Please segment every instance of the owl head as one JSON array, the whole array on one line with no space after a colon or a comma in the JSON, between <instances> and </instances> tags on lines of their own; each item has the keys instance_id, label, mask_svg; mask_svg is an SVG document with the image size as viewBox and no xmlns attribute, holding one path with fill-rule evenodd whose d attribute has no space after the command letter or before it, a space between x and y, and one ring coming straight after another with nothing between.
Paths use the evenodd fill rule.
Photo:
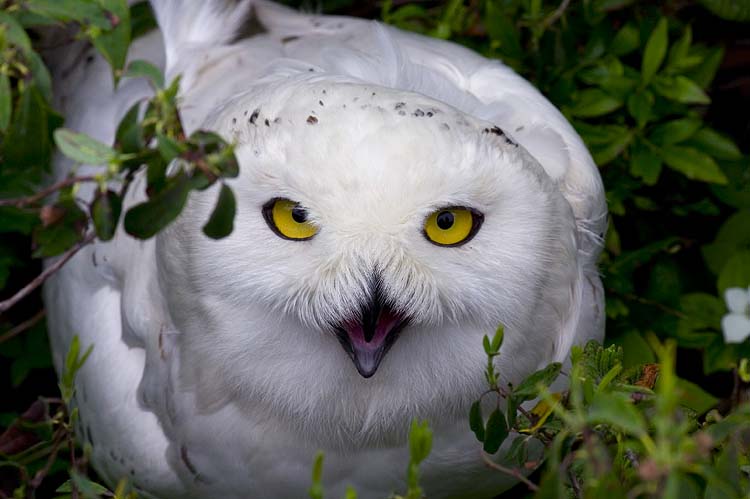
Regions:
<instances>
[{"instance_id":1,"label":"owl head","mask_svg":"<svg viewBox=\"0 0 750 499\"><path fill-rule=\"evenodd\" d=\"M236 144L241 175L230 183L238 203L233 233L220 241L208 239L199 231L215 204L215 190L193 196L181 218L156 240L160 277L171 319L183 336L182 367L186 383L196 386L199 400L207 407L230 400L319 429L345 419L346 425L337 427L337 437L383 435L383 426L402 423L417 414L437 420L451 417L482 390L482 337L503 324L507 336L499 363L501 375L512 381L554 357L561 347L560 328L572 312L579 270L576 257L574 216L568 204L538 162L506 131L420 94L311 74L258 85L222 106L207 123Z\"/></svg>"}]
</instances>

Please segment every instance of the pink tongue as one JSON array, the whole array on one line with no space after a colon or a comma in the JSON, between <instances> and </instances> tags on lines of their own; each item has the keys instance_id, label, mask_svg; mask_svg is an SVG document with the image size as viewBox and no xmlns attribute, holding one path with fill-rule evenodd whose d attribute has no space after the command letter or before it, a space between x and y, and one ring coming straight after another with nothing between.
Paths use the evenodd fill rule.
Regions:
<instances>
[{"instance_id":1,"label":"pink tongue","mask_svg":"<svg viewBox=\"0 0 750 499\"><path fill-rule=\"evenodd\" d=\"M389 336L404 318L384 307L380 312L369 342L366 340L364 328L360 321L351 321L344 324L342 328L348 338L348 348L358 371L365 378L371 377L376 371L390 343Z\"/></svg>"},{"instance_id":2,"label":"pink tongue","mask_svg":"<svg viewBox=\"0 0 750 499\"><path fill-rule=\"evenodd\" d=\"M350 339L352 346L356 351L363 352L371 352L377 350L382 347L388 335L402 318L388 309L383 309L378 317L374 333L370 341L366 341L363 326L360 322L351 321L344 324L344 328Z\"/></svg>"}]
</instances>

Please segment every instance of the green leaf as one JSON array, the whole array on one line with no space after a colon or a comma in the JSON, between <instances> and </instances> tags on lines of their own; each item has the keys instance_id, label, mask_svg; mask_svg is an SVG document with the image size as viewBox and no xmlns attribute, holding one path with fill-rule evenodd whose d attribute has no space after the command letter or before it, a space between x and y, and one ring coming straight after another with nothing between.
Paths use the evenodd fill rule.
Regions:
<instances>
[{"instance_id":1,"label":"green leaf","mask_svg":"<svg viewBox=\"0 0 750 499\"><path fill-rule=\"evenodd\" d=\"M569 110L571 116L584 117L595 117L607 114L621 107L623 103L621 100L609 95L600 89L594 88L584 90L579 93L573 105Z\"/></svg>"},{"instance_id":2,"label":"green leaf","mask_svg":"<svg viewBox=\"0 0 750 499\"><path fill-rule=\"evenodd\" d=\"M625 333L614 337L614 343L621 347L623 352L623 356L622 365L625 369L655 362L655 356L651 348L641 334L636 330L630 330Z\"/></svg>"},{"instance_id":3,"label":"green leaf","mask_svg":"<svg viewBox=\"0 0 750 499\"><path fill-rule=\"evenodd\" d=\"M513 389L512 395L521 401L533 399L538 396L539 392L538 386L541 385L548 388L558 376L562 367L560 363L553 363L542 369L537 371L529 376Z\"/></svg>"},{"instance_id":4,"label":"green leaf","mask_svg":"<svg viewBox=\"0 0 750 499\"><path fill-rule=\"evenodd\" d=\"M702 248L703 256L709 268L714 274L718 275L730 257L740 250L750 250L750 233L747 229L750 225L750 210L743 210L737 212L726 220L720 228L714 241Z\"/></svg>"},{"instance_id":5,"label":"green leaf","mask_svg":"<svg viewBox=\"0 0 750 499\"><path fill-rule=\"evenodd\" d=\"M720 133L708 127L704 127L690 137L691 144L690 145L703 152L718 159L737 160L742 158L742 154L734 141Z\"/></svg>"},{"instance_id":6,"label":"green leaf","mask_svg":"<svg viewBox=\"0 0 750 499\"><path fill-rule=\"evenodd\" d=\"M504 338L504 328L501 324L496 330L495 334L492 340L491 348L493 352L499 352L501 346Z\"/></svg>"},{"instance_id":7,"label":"green leaf","mask_svg":"<svg viewBox=\"0 0 750 499\"><path fill-rule=\"evenodd\" d=\"M143 130L139 118L141 103L135 103L129 110L120 122L116 133L115 144L123 153L135 153L141 150L144 146Z\"/></svg>"},{"instance_id":8,"label":"green leaf","mask_svg":"<svg viewBox=\"0 0 750 499\"><path fill-rule=\"evenodd\" d=\"M505 417L502 412L496 409L490 415L487 421L483 448L485 452L492 454L496 453L509 434L507 423Z\"/></svg>"},{"instance_id":9,"label":"green leaf","mask_svg":"<svg viewBox=\"0 0 750 499\"><path fill-rule=\"evenodd\" d=\"M29 65L30 74L43 97L47 103L52 102L52 86L51 77L48 70L41 57L35 52L31 52L27 57Z\"/></svg>"},{"instance_id":10,"label":"green leaf","mask_svg":"<svg viewBox=\"0 0 750 499\"><path fill-rule=\"evenodd\" d=\"M701 120L697 118L683 118L663 123L653 128L649 136L649 140L656 144L661 146L679 143L692 137L703 124Z\"/></svg>"},{"instance_id":11,"label":"green leaf","mask_svg":"<svg viewBox=\"0 0 750 499\"><path fill-rule=\"evenodd\" d=\"M638 128L642 128L650 119L652 115L652 110L654 103L654 97L652 93L647 90L642 90L631 94L628 98L627 103L627 107L629 114L635 119Z\"/></svg>"},{"instance_id":12,"label":"green leaf","mask_svg":"<svg viewBox=\"0 0 750 499\"><path fill-rule=\"evenodd\" d=\"M66 23L75 21L84 24L90 24L102 29L108 29L111 25L103 10L93 2L82 0L26 0L25 7L35 14Z\"/></svg>"},{"instance_id":13,"label":"green leaf","mask_svg":"<svg viewBox=\"0 0 750 499\"><path fill-rule=\"evenodd\" d=\"M418 464L428 457L432 447L432 432L429 427L427 421L422 421L421 423L414 419L411 424L409 435L409 439L410 459L412 463Z\"/></svg>"},{"instance_id":14,"label":"green leaf","mask_svg":"<svg viewBox=\"0 0 750 499\"><path fill-rule=\"evenodd\" d=\"M724 50L721 46L708 49L703 49L699 55L702 57L702 63L689 71L685 74L703 89L707 88L713 80L724 57Z\"/></svg>"},{"instance_id":15,"label":"green leaf","mask_svg":"<svg viewBox=\"0 0 750 499\"><path fill-rule=\"evenodd\" d=\"M485 437L485 432L484 423L481 411L481 401L479 400L472 404L470 409L469 418L470 428L476 437L479 442L483 442Z\"/></svg>"},{"instance_id":16,"label":"green leaf","mask_svg":"<svg viewBox=\"0 0 750 499\"><path fill-rule=\"evenodd\" d=\"M13 17L2 10L0 10L0 28L4 28L5 38L12 44L19 48L23 54L27 56L33 52L31 42L25 30Z\"/></svg>"},{"instance_id":17,"label":"green leaf","mask_svg":"<svg viewBox=\"0 0 750 499\"><path fill-rule=\"evenodd\" d=\"M692 30L689 25L684 28L682 37L672 45L669 52L667 68L677 70L684 67L689 58L689 49L692 42Z\"/></svg>"},{"instance_id":18,"label":"green leaf","mask_svg":"<svg viewBox=\"0 0 750 499\"><path fill-rule=\"evenodd\" d=\"M680 405L688 408L694 411L698 414L703 414L717 405L719 399L706 392L699 386L693 383L683 379L677 379L677 389L680 395L679 399Z\"/></svg>"},{"instance_id":19,"label":"green leaf","mask_svg":"<svg viewBox=\"0 0 750 499\"><path fill-rule=\"evenodd\" d=\"M139 77L147 78L155 89L160 89L164 87L164 77L160 69L148 62L143 60L136 60L129 63L124 75L124 76L134 78L141 78Z\"/></svg>"},{"instance_id":20,"label":"green leaf","mask_svg":"<svg viewBox=\"0 0 750 499\"><path fill-rule=\"evenodd\" d=\"M87 222L87 217L85 213L72 199L64 199L53 205L44 207L48 214L48 221L36 227L33 236L34 243L37 247L33 254L34 257L50 257L61 253L70 248L80 240L86 228Z\"/></svg>"},{"instance_id":21,"label":"green leaf","mask_svg":"<svg viewBox=\"0 0 750 499\"><path fill-rule=\"evenodd\" d=\"M616 429L631 435L638 437L645 435L647 426L642 414L621 394L613 392L598 392L594 394L586 416L587 421L591 424L607 424L612 426Z\"/></svg>"},{"instance_id":22,"label":"green leaf","mask_svg":"<svg viewBox=\"0 0 750 499\"><path fill-rule=\"evenodd\" d=\"M750 286L750 251L746 250L737 253L732 256L723 267L719 276L717 286L722 297L726 289L732 287L738 287L746 289Z\"/></svg>"},{"instance_id":23,"label":"green leaf","mask_svg":"<svg viewBox=\"0 0 750 499\"><path fill-rule=\"evenodd\" d=\"M703 91L699 85L685 76L678 75L672 78L659 76L654 81L654 89L662 96L674 101L687 104L709 104L711 101L707 94Z\"/></svg>"},{"instance_id":24,"label":"green leaf","mask_svg":"<svg viewBox=\"0 0 750 499\"><path fill-rule=\"evenodd\" d=\"M101 165L110 163L116 157L117 153L110 147L84 134L78 133L68 129L60 128L54 131L55 143L62 153L69 158L79 163L93 165Z\"/></svg>"},{"instance_id":25,"label":"green leaf","mask_svg":"<svg viewBox=\"0 0 750 499\"><path fill-rule=\"evenodd\" d=\"M90 34L90 38L94 46L104 57L109 62L112 69L115 82L119 81L118 74L125 64L129 45L130 45L130 11L128 7L127 0L95 0L105 11L111 29L103 32Z\"/></svg>"},{"instance_id":26,"label":"green leaf","mask_svg":"<svg viewBox=\"0 0 750 499\"><path fill-rule=\"evenodd\" d=\"M680 318L677 324L676 335L681 346L696 348L702 348L709 344L720 326L720 321L726 309L724 302L715 296L704 293L691 293L680 297L680 309L684 316Z\"/></svg>"},{"instance_id":27,"label":"green leaf","mask_svg":"<svg viewBox=\"0 0 750 499\"><path fill-rule=\"evenodd\" d=\"M641 178L645 185L655 185L659 178L662 168L662 159L651 148L639 142L631 149L630 164L630 172L634 177Z\"/></svg>"},{"instance_id":28,"label":"green leaf","mask_svg":"<svg viewBox=\"0 0 750 499\"><path fill-rule=\"evenodd\" d=\"M121 212L122 205L122 201L119 195L113 191L109 190L103 193L99 193L91 205L91 215L98 238L103 241L108 241L114 236Z\"/></svg>"},{"instance_id":29,"label":"green leaf","mask_svg":"<svg viewBox=\"0 0 750 499\"><path fill-rule=\"evenodd\" d=\"M620 155L627 147L633 139L634 135L629 129L624 134L614 139L611 143L603 145L592 145L590 148L593 158L597 165L602 166L612 161Z\"/></svg>"},{"instance_id":30,"label":"green leaf","mask_svg":"<svg viewBox=\"0 0 750 499\"><path fill-rule=\"evenodd\" d=\"M9 124L12 113L12 98L10 84L8 76L4 73L0 73L0 132L5 132Z\"/></svg>"},{"instance_id":31,"label":"green leaf","mask_svg":"<svg viewBox=\"0 0 750 499\"><path fill-rule=\"evenodd\" d=\"M181 170L177 175L169 180L166 187L147 201L139 204L129 209L124 218L124 227L127 233L139 239L147 239L152 237L174 220L181 212L187 200L191 185L190 178Z\"/></svg>"},{"instance_id":32,"label":"green leaf","mask_svg":"<svg viewBox=\"0 0 750 499\"><path fill-rule=\"evenodd\" d=\"M690 179L711 183L726 184L728 180L715 161L709 156L693 148L673 145L668 145L661 149L660 153L663 160L669 167L683 174Z\"/></svg>"},{"instance_id":33,"label":"green leaf","mask_svg":"<svg viewBox=\"0 0 750 499\"><path fill-rule=\"evenodd\" d=\"M204 234L213 239L220 239L231 234L236 210L236 202L232 191L226 184L222 184L221 190L215 207L209 220L203 228Z\"/></svg>"},{"instance_id":34,"label":"green leaf","mask_svg":"<svg viewBox=\"0 0 750 499\"><path fill-rule=\"evenodd\" d=\"M174 159L182 154L186 149L185 145L161 134L157 134L157 146L160 153L165 162L169 163Z\"/></svg>"},{"instance_id":35,"label":"green leaf","mask_svg":"<svg viewBox=\"0 0 750 499\"><path fill-rule=\"evenodd\" d=\"M74 482L78 490L86 497L92 497L97 498L101 495L112 495L107 488L85 477L74 472L72 479L67 481L58 487L55 492L61 493L72 492L72 485Z\"/></svg>"},{"instance_id":36,"label":"green leaf","mask_svg":"<svg viewBox=\"0 0 750 499\"><path fill-rule=\"evenodd\" d=\"M747 175L750 171L748 159L744 158L739 160L731 161L723 160L721 163L722 170L728 178L728 184L723 186L715 185L711 185L710 189L720 200L728 205L736 208L745 210L750 209L750 175Z\"/></svg>"},{"instance_id":37,"label":"green leaf","mask_svg":"<svg viewBox=\"0 0 750 499\"><path fill-rule=\"evenodd\" d=\"M750 3L746 0L699 0L701 4L714 14L724 19L732 21L745 22L750 21Z\"/></svg>"},{"instance_id":38,"label":"green leaf","mask_svg":"<svg viewBox=\"0 0 750 499\"><path fill-rule=\"evenodd\" d=\"M21 92L19 100L15 107L11 124L4 138L3 147L3 168L24 172L28 181L42 180L27 177L34 170L41 172L48 167L50 158L49 120L48 110L43 98L35 84L30 84Z\"/></svg>"},{"instance_id":39,"label":"green leaf","mask_svg":"<svg viewBox=\"0 0 750 499\"><path fill-rule=\"evenodd\" d=\"M323 499L322 476L324 455L322 451L318 451L315 456L312 471L312 483L308 493L311 499Z\"/></svg>"},{"instance_id":40,"label":"green leaf","mask_svg":"<svg viewBox=\"0 0 750 499\"><path fill-rule=\"evenodd\" d=\"M628 54L637 49L640 44L640 34L639 30L633 22L629 22L619 30L613 39L610 46L610 52L616 56L620 56Z\"/></svg>"},{"instance_id":41,"label":"green leaf","mask_svg":"<svg viewBox=\"0 0 750 499\"><path fill-rule=\"evenodd\" d=\"M668 42L668 23L666 18L661 17L651 34L645 48L642 60L641 68L641 76L643 84L648 84L656 73L661 65L665 56Z\"/></svg>"}]
</instances>

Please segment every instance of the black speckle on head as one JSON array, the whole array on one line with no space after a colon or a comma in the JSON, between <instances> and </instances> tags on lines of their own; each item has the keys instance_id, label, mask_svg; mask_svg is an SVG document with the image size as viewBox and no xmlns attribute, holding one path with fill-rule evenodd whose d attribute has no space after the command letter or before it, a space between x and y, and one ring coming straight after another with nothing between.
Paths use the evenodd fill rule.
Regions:
<instances>
[{"instance_id":1,"label":"black speckle on head","mask_svg":"<svg viewBox=\"0 0 750 499\"><path fill-rule=\"evenodd\" d=\"M132 467L129 471L129 472L131 476L135 476L135 471Z\"/></svg>"},{"instance_id":2,"label":"black speckle on head","mask_svg":"<svg viewBox=\"0 0 750 499\"><path fill-rule=\"evenodd\" d=\"M247 116L248 112L248 110L245 110L243 114L243 116Z\"/></svg>"},{"instance_id":3,"label":"black speckle on head","mask_svg":"<svg viewBox=\"0 0 750 499\"><path fill-rule=\"evenodd\" d=\"M399 102L395 104L394 109L395 110L399 110L403 108L406 104L403 102Z\"/></svg>"},{"instance_id":4,"label":"black speckle on head","mask_svg":"<svg viewBox=\"0 0 750 499\"><path fill-rule=\"evenodd\" d=\"M425 115L424 111L421 110L421 109L417 109L413 112L413 116L417 117L421 117Z\"/></svg>"},{"instance_id":5,"label":"black speckle on head","mask_svg":"<svg viewBox=\"0 0 750 499\"><path fill-rule=\"evenodd\" d=\"M504 133L499 127L495 126L490 129L490 133L500 136L504 136L505 135Z\"/></svg>"},{"instance_id":6,"label":"black speckle on head","mask_svg":"<svg viewBox=\"0 0 750 499\"><path fill-rule=\"evenodd\" d=\"M325 106L324 105L324 102L322 100L318 100L320 101L318 102L321 107Z\"/></svg>"},{"instance_id":7,"label":"black speckle on head","mask_svg":"<svg viewBox=\"0 0 750 499\"><path fill-rule=\"evenodd\" d=\"M446 130L450 130L450 128L448 124L446 123L442 123L441 126L442 129Z\"/></svg>"},{"instance_id":8,"label":"black speckle on head","mask_svg":"<svg viewBox=\"0 0 750 499\"><path fill-rule=\"evenodd\" d=\"M520 132L520 131L524 130L524 126L520 126L515 129L516 132Z\"/></svg>"},{"instance_id":9,"label":"black speckle on head","mask_svg":"<svg viewBox=\"0 0 750 499\"><path fill-rule=\"evenodd\" d=\"M86 58L86 64L89 64L93 62L95 58L94 55L88 55Z\"/></svg>"},{"instance_id":10,"label":"black speckle on head","mask_svg":"<svg viewBox=\"0 0 750 499\"><path fill-rule=\"evenodd\" d=\"M398 113L398 115L403 116L407 115L406 114L406 112L402 110L399 110Z\"/></svg>"},{"instance_id":11,"label":"black speckle on head","mask_svg":"<svg viewBox=\"0 0 750 499\"><path fill-rule=\"evenodd\" d=\"M426 114L427 117L431 117L435 114L431 111L428 111Z\"/></svg>"},{"instance_id":12,"label":"black speckle on head","mask_svg":"<svg viewBox=\"0 0 750 499\"><path fill-rule=\"evenodd\" d=\"M359 97L354 97L352 100L352 102L357 102L359 99Z\"/></svg>"},{"instance_id":13,"label":"black speckle on head","mask_svg":"<svg viewBox=\"0 0 750 499\"><path fill-rule=\"evenodd\" d=\"M236 124L237 120L236 118L232 118L232 124Z\"/></svg>"},{"instance_id":14,"label":"black speckle on head","mask_svg":"<svg viewBox=\"0 0 750 499\"><path fill-rule=\"evenodd\" d=\"M248 123L255 125L256 123L256 121L260 113L260 109L255 109L252 113L248 121L250 122Z\"/></svg>"},{"instance_id":15,"label":"black speckle on head","mask_svg":"<svg viewBox=\"0 0 750 499\"><path fill-rule=\"evenodd\" d=\"M282 44L285 44L296 40L299 39L299 36L293 36L287 36L282 38L281 40Z\"/></svg>"},{"instance_id":16,"label":"black speckle on head","mask_svg":"<svg viewBox=\"0 0 750 499\"><path fill-rule=\"evenodd\" d=\"M371 94L371 98L372 97L376 96L376 92L372 92Z\"/></svg>"},{"instance_id":17,"label":"black speckle on head","mask_svg":"<svg viewBox=\"0 0 750 499\"><path fill-rule=\"evenodd\" d=\"M278 117L274 119L274 123L277 124L281 123L281 119L282 118Z\"/></svg>"},{"instance_id":18,"label":"black speckle on head","mask_svg":"<svg viewBox=\"0 0 750 499\"><path fill-rule=\"evenodd\" d=\"M321 26L321 23L318 21L313 21L312 23L313 27L317 27L316 28Z\"/></svg>"},{"instance_id":19,"label":"black speckle on head","mask_svg":"<svg viewBox=\"0 0 750 499\"><path fill-rule=\"evenodd\" d=\"M323 89L322 92L323 95L326 95L327 91L326 93L326 89Z\"/></svg>"},{"instance_id":20,"label":"black speckle on head","mask_svg":"<svg viewBox=\"0 0 750 499\"><path fill-rule=\"evenodd\" d=\"M314 125L318 123L318 119L314 116L310 115L307 119L306 122L311 125Z\"/></svg>"},{"instance_id":21,"label":"black speckle on head","mask_svg":"<svg viewBox=\"0 0 750 499\"><path fill-rule=\"evenodd\" d=\"M348 106L346 104L342 104L342 108L346 109L345 108Z\"/></svg>"},{"instance_id":22,"label":"black speckle on head","mask_svg":"<svg viewBox=\"0 0 750 499\"><path fill-rule=\"evenodd\" d=\"M264 120L265 126L269 127L270 126L270 122L269 119L266 119Z\"/></svg>"},{"instance_id":23,"label":"black speckle on head","mask_svg":"<svg viewBox=\"0 0 750 499\"><path fill-rule=\"evenodd\" d=\"M309 68L308 71L310 72L314 72L314 68Z\"/></svg>"}]
</instances>

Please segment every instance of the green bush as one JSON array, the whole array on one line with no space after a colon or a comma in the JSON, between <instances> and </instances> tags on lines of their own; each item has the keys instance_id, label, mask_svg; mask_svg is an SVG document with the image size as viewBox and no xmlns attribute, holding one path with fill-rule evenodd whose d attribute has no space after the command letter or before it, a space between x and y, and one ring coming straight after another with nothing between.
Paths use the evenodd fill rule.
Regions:
<instances>
[{"instance_id":1,"label":"green bush","mask_svg":"<svg viewBox=\"0 0 750 499\"><path fill-rule=\"evenodd\" d=\"M569 373L553 364L514 387L498 385L493 362L502 346L502 332L485 340L487 391L483 397L497 399L497 410L483 415L479 402L471 407L470 423L490 467L523 481L505 496L562 497L745 497L750 489L750 408L748 397L750 342L741 337L725 342L734 322L750 315L746 297L750 286L750 160L737 144L748 150L749 115L748 64L729 64L725 56L749 25L750 1L642 2L631 0L542 1L516 0L376 3L339 0L323 2L324 11L377 17L401 28L459 42L491 58L499 58L534 83L570 120L586 142L604 178L611 217L600 266L607 294L607 347L591 344L573 350ZM90 449L75 446L76 409L68 410L75 373L87 356L72 347L57 397L37 286L56 266L41 272L38 258L72 254L95 238L110 239L120 218L131 235L148 239L178 215L189 193L238 174L231 145L205 131L185 137L174 101L179 81L165 82L158 70L140 61L124 67L129 42L155 25L144 3L128 8L126 0L7 0L0 6L0 163L0 355L4 360L0 425L9 429L0 437L0 479L0 483L13 483L16 498L55 491L62 496L129 496L126 480L113 493L97 483L86 467ZM119 125L115 147L66 130L52 106L52 81L39 52L39 31L60 23L71 26L76 36L90 41L111 64L116 82L123 74L148 78L156 92L142 121L132 109ZM55 147L75 161L108 165L107 173L91 177L73 177L40 190ZM430 451L431 433L425 422L411 428L407 499L420 497L419 464ZM234 195L225 185L215 211L204 227L205 234L218 239L232 231ZM122 199L136 170L147 164L151 198L122 214ZM84 210L73 199L80 182L97 183L100 192ZM499 466L488 458L509 438L514 467ZM312 468L311 497L325 497L320 478L325 457L319 456ZM543 461L530 458L527 449L533 440L546 448ZM554 394L549 387L558 376L568 377L568 391ZM181 173L167 177L166 166L176 157L182 161ZM117 190L107 186L112 178L125 178ZM718 73L723 87L713 85Z\"/></svg>"}]
</instances>

